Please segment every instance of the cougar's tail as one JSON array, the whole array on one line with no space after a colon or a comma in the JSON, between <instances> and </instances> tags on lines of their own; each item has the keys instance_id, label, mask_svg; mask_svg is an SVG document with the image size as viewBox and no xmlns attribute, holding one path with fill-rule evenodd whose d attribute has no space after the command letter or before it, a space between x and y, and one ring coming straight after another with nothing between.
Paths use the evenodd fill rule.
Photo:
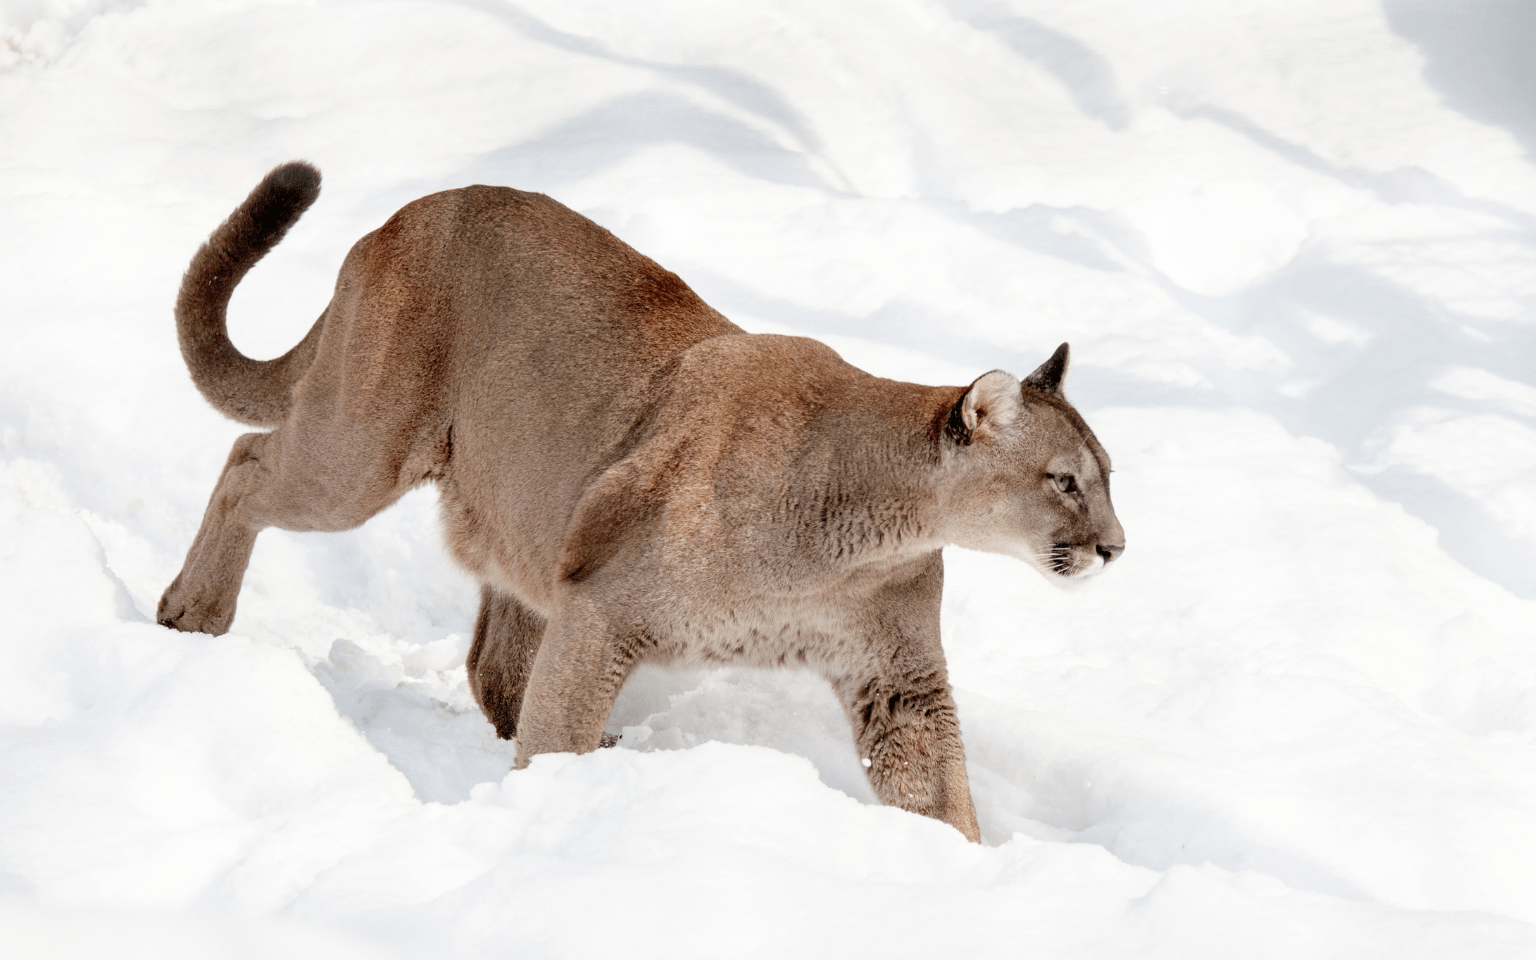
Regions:
<instances>
[{"instance_id":1,"label":"cougar's tail","mask_svg":"<svg viewBox=\"0 0 1536 960\"><path fill-rule=\"evenodd\" d=\"M197 388L212 406L227 416L252 426L275 427L284 420L291 404L291 391L313 361L324 322L323 313L302 341L282 357L267 361L252 360L239 352L227 336L226 309L234 288L251 268L277 243L319 195L320 171L306 162L290 162L274 168L196 252L182 282L175 309L179 346Z\"/></svg>"}]
</instances>

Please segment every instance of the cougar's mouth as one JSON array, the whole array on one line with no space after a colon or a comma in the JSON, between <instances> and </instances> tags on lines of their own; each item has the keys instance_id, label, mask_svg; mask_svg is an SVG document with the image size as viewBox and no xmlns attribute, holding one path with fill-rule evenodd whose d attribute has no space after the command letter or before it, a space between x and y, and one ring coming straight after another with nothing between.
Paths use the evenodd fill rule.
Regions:
<instances>
[{"instance_id":1,"label":"cougar's mouth","mask_svg":"<svg viewBox=\"0 0 1536 960\"><path fill-rule=\"evenodd\" d=\"M1096 552L1080 559L1077 548L1083 545L1057 542L1052 545L1046 556L1046 566L1053 573L1065 578L1077 578L1091 576L1102 571L1105 565L1103 560Z\"/></svg>"},{"instance_id":2,"label":"cougar's mouth","mask_svg":"<svg viewBox=\"0 0 1536 960\"><path fill-rule=\"evenodd\" d=\"M1071 576L1073 572L1073 562L1070 544L1062 543L1055 543L1048 552L1046 558L1046 564L1048 569L1061 576Z\"/></svg>"}]
</instances>

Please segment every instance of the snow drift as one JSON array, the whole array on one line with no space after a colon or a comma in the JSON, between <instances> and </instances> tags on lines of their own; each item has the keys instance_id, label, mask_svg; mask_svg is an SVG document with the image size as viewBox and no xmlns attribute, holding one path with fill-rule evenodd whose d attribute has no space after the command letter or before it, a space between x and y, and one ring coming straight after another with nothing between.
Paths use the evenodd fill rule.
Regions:
<instances>
[{"instance_id":1,"label":"snow drift","mask_svg":"<svg viewBox=\"0 0 1536 960\"><path fill-rule=\"evenodd\" d=\"M1525 957L1536 953L1536 176L1529 13L1520 2L1080 3L986 0L715 5L688 3L3 0L0 10L0 668L0 920L7 955L639 956L920 955ZM238 428L206 408L182 369L169 310L190 253L269 167L302 156L326 172L321 201L235 294L232 335L254 357L286 351L321 310L346 247L416 195L479 181L544 191L606 225L748 329L815 335L873 373L956 384L996 367L1027 373L1063 339L1074 345L1067 390L1112 454L1128 553L1092 588L1060 593L1015 560L956 552L949 555L944 634L985 842L977 848L943 825L874 805L839 710L819 678L801 674L636 672L611 717L620 747L588 756L545 756L520 773L471 701L462 671L477 591L442 555L427 490L349 534L263 533L229 636L179 636L151 622Z\"/></svg>"}]
</instances>

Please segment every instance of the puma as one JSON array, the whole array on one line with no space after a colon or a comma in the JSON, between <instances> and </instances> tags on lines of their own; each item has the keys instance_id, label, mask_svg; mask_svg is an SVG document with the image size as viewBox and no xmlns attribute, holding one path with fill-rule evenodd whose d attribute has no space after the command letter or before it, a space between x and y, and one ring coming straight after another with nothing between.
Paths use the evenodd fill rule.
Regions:
<instances>
[{"instance_id":1,"label":"puma","mask_svg":"<svg viewBox=\"0 0 1536 960\"><path fill-rule=\"evenodd\" d=\"M298 161L274 168L193 256L175 305L180 348L198 390L224 415L261 429L236 440L182 569L159 602L157 620L176 630L225 633L258 531L270 526L299 531L353 529L420 483L436 483L450 551L483 585L467 673L475 696L500 737L517 739L517 766L544 752L595 750L619 689L637 662L810 667L824 674L844 707L874 791L883 802L945 821L976 842L980 838L940 639L941 549L948 543L1022 558L1051 579L1095 574L1123 551L1123 533L1109 499L1109 457L1062 393L1067 344L1024 380L993 370L966 387L930 387L875 378L810 338L745 334L670 273L589 220L543 195L477 185L412 201L349 251L329 304L297 347L273 361L247 359L228 340L225 310L236 284L319 196L319 171Z\"/></svg>"}]
</instances>

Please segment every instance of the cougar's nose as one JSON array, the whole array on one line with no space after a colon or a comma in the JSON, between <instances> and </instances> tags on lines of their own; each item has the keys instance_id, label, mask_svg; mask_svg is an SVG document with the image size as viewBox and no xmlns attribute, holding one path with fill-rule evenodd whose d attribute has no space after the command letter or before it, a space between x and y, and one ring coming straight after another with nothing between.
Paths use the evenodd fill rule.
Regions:
<instances>
[{"instance_id":1,"label":"cougar's nose","mask_svg":"<svg viewBox=\"0 0 1536 960\"><path fill-rule=\"evenodd\" d=\"M1120 544L1101 544L1097 545L1096 550L1097 554L1102 557L1106 565L1116 559L1124 551L1124 543Z\"/></svg>"}]
</instances>

